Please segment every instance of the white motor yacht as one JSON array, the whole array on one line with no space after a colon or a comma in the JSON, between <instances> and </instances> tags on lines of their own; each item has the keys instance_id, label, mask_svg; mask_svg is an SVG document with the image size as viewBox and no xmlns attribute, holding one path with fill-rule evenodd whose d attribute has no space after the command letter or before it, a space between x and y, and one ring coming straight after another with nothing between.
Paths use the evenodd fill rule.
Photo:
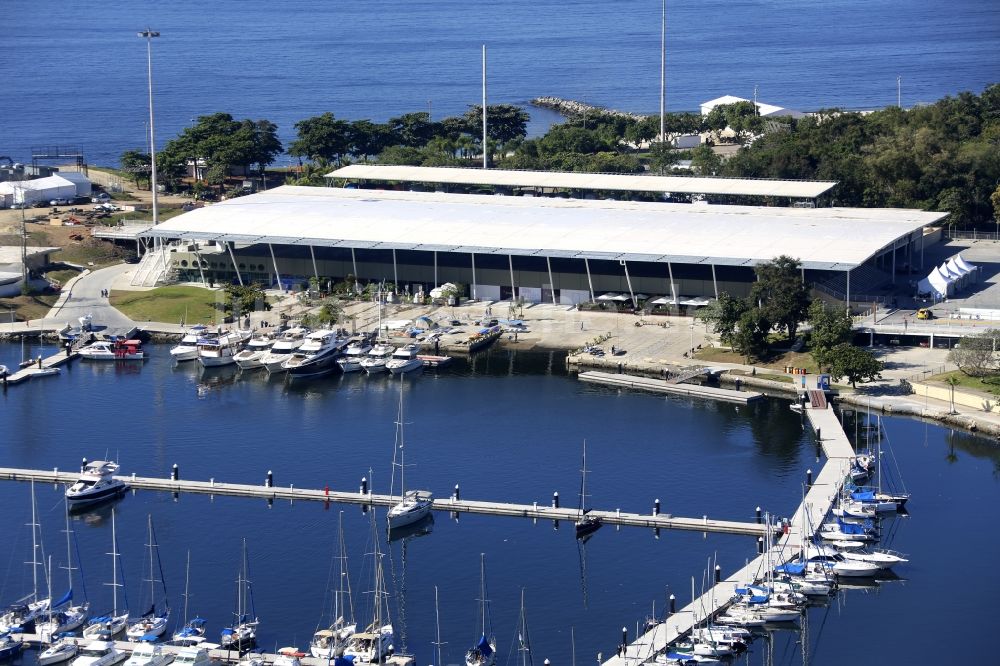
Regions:
<instances>
[{"instance_id":1,"label":"white motor yacht","mask_svg":"<svg viewBox=\"0 0 1000 666\"><path fill-rule=\"evenodd\" d=\"M164 650L162 645L143 641L132 653L125 666L165 666L173 662L175 658L173 654Z\"/></svg>"},{"instance_id":2,"label":"white motor yacht","mask_svg":"<svg viewBox=\"0 0 1000 666\"><path fill-rule=\"evenodd\" d=\"M84 645L79 654L73 661L71 666L111 666L125 661L128 657L127 653L117 651L113 642L109 641L95 641Z\"/></svg>"},{"instance_id":3,"label":"white motor yacht","mask_svg":"<svg viewBox=\"0 0 1000 666\"><path fill-rule=\"evenodd\" d=\"M423 364L422 360L418 358L419 348L416 344L409 344L396 350L385 364L386 369L391 373L395 375L407 373L422 368Z\"/></svg>"},{"instance_id":4,"label":"white motor yacht","mask_svg":"<svg viewBox=\"0 0 1000 666\"><path fill-rule=\"evenodd\" d=\"M177 654L174 661L174 666L209 666L212 662L207 649L196 647L187 647L180 650Z\"/></svg>"},{"instance_id":5,"label":"white motor yacht","mask_svg":"<svg viewBox=\"0 0 1000 666\"><path fill-rule=\"evenodd\" d=\"M174 360L178 362L196 360L198 357L198 349L197 345L200 338L205 337L206 327L202 325L197 325L187 329L179 343L170 349L170 354Z\"/></svg>"},{"instance_id":6,"label":"white motor yacht","mask_svg":"<svg viewBox=\"0 0 1000 666\"><path fill-rule=\"evenodd\" d=\"M889 569L896 565L908 562L909 560L901 554L888 550L876 549L871 551L863 549L859 550L852 549L838 553L840 556L849 561L858 561L873 564L880 569Z\"/></svg>"},{"instance_id":7,"label":"white motor yacht","mask_svg":"<svg viewBox=\"0 0 1000 666\"><path fill-rule=\"evenodd\" d=\"M276 339L270 349L261 360L261 364L269 373L283 371L281 365L290 358L295 351L303 344L305 336L309 334L310 329L306 327L295 327L286 330Z\"/></svg>"},{"instance_id":8,"label":"white motor yacht","mask_svg":"<svg viewBox=\"0 0 1000 666\"><path fill-rule=\"evenodd\" d=\"M234 357L236 364L242 369L247 370L261 368L263 367L263 358L271 348L275 341L272 336L264 334L258 334L251 338L246 347Z\"/></svg>"},{"instance_id":9,"label":"white motor yacht","mask_svg":"<svg viewBox=\"0 0 1000 666\"><path fill-rule=\"evenodd\" d=\"M353 340L346 348L342 357L336 360L339 366L344 373L356 372L362 369L362 362L373 347L365 336L361 338Z\"/></svg>"},{"instance_id":10,"label":"white motor yacht","mask_svg":"<svg viewBox=\"0 0 1000 666\"><path fill-rule=\"evenodd\" d=\"M221 367L235 363L235 357L245 346L249 336L238 332L231 332L214 339L208 338L198 341L198 360L204 367Z\"/></svg>"},{"instance_id":11,"label":"white motor yacht","mask_svg":"<svg viewBox=\"0 0 1000 666\"><path fill-rule=\"evenodd\" d=\"M142 360L146 358L145 353L141 348L141 340L129 339L131 340L101 341L96 341L79 349L77 353L81 358L89 360L124 361Z\"/></svg>"},{"instance_id":12,"label":"white motor yacht","mask_svg":"<svg viewBox=\"0 0 1000 666\"><path fill-rule=\"evenodd\" d=\"M74 506L80 506L112 498L124 493L127 489L127 484L120 479L116 479L113 475L118 471L119 467L117 463L109 461L93 461L85 465L78 480L66 490L65 495L68 502Z\"/></svg>"},{"instance_id":13,"label":"white motor yacht","mask_svg":"<svg viewBox=\"0 0 1000 666\"><path fill-rule=\"evenodd\" d=\"M336 360L342 353L348 341L333 330L325 329L308 334L303 343L281 367L289 372L293 378L312 377L326 374L337 367Z\"/></svg>"},{"instance_id":14,"label":"white motor yacht","mask_svg":"<svg viewBox=\"0 0 1000 666\"><path fill-rule=\"evenodd\" d=\"M395 351L395 347L385 343L379 343L374 345L365 358L360 361L361 368L368 374L373 374L385 372L387 362Z\"/></svg>"}]
</instances>

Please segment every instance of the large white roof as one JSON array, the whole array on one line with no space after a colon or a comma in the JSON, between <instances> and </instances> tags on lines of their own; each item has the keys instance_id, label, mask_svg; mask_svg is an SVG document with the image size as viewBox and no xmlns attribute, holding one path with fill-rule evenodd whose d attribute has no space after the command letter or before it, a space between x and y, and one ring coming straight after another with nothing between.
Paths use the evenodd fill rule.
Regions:
<instances>
[{"instance_id":1,"label":"large white roof","mask_svg":"<svg viewBox=\"0 0 1000 666\"><path fill-rule=\"evenodd\" d=\"M149 230L148 235L169 238L360 248L426 250L538 256L751 266L783 254L799 259L805 268L845 270L858 265L898 239L942 218L947 214L899 209L818 208L784 208L607 201L284 186L266 192L225 201L175 217Z\"/></svg>"},{"instance_id":2,"label":"large white roof","mask_svg":"<svg viewBox=\"0 0 1000 666\"><path fill-rule=\"evenodd\" d=\"M424 167L362 164L353 164L328 173L326 177L343 179L477 185L618 191L771 196L814 199L834 186L837 182L671 176L525 171L444 167Z\"/></svg>"}]
</instances>

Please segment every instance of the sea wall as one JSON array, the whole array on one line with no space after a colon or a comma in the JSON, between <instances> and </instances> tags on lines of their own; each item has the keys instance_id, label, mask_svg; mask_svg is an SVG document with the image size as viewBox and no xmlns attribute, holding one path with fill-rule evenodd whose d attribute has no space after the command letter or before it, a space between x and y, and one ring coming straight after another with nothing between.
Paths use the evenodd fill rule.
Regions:
<instances>
[{"instance_id":1,"label":"sea wall","mask_svg":"<svg viewBox=\"0 0 1000 666\"><path fill-rule=\"evenodd\" d=\"M601 114L627 118L634 120L641 120L649 116L610 109L573 100L568 100L551 96L544 96L531 100L531 105L552 110L566 117L576 117L588 114Z\"/></svg>"}]
</instances>

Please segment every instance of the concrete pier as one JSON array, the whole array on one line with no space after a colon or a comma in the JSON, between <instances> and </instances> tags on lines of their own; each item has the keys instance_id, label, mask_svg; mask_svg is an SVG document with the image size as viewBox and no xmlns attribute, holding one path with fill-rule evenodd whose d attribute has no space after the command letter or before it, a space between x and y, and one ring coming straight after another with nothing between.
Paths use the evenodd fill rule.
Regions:
<instances>
[{"instance_id":1,"label":"concrete pier","mask_svg":"<svg viewBox=\"0 0 1000 666\"><path fill-rule=\"evenodd\" d=\"M79 357L75 349L71 349L68 354L66 349L62 349L56 353L42 359L41 366L36 362L9 375L6 379L6 385L16 385L33 377L43 370L58 367L71 361ZM1 387L4 380L0 380Z\"/></svg>"},{"instance_id":2,"label":"concrete pier","mask_svg":"<svg viewBox=\"0 0 1000 666\"><path fill-rule=\"evenodd\" d=\"M190 493L255 498L267 500L310 501L342 503L375 506L391 506L399 501L398 496L380 494L264 485L241 484L166 478L158 478L118 475L133 489L178 493ZM677 517L663 513L656 515L604 510L592 510L590 515L599 516L606 524L657 529L670 529L729 534L757 537L766 536L766 526L756 523L710 519L706 517L692 518ZM563 521L576 521L578 509L550 506L546 503L519 504L450 498L434 499L433 510L439 511ZM33 481L38 483L71 484L79 477L77 472L0 468L0 480Z\"/></svg>"},{"instance_id":3,"label":"concrete pier","mask_svg":"<svg viewBox=\"0 0 1000 666\"><path fill-rule=\"evenodd\" d=\"M826 462L791 519L788 530L769 551L765 552L742 568L718 583L701 597L673 614L664 622L659 623L626 647L624 652L604 661L602 666L634 666L638 663L651 663L675 641L690 632L698 624L720 613L730 605L736 587L759 580L766 574L766 567L785 563L797 557L800 549L818 530L831 509L849 471L854 451L833 410L818 391L819 395L810 395L811 404L807 405L804 411L813 432L817 433L826 458Z\"/></svg>"},{"instance_id":4,"label":"concrete pier","mask_svg":"<svg viewBox=\"0 0 1000 666\"><path fill-rule=\"evenodd\" d=\"M618 374L594 371L588 371L578 374L581 381L646 391L699 398L718 400L740 404L746 404L764 397L762 393L750 392L691 384L679 383L675 381L657 379L625 374Z\"/></svg>"}]
</instances>

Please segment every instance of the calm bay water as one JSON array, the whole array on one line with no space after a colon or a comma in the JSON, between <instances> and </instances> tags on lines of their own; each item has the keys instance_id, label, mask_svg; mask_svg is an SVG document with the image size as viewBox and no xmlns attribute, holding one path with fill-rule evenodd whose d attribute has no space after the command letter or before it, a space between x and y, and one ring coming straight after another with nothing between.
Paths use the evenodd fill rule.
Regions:
<instances>
[{"instance_id":1,"label":"calm bay water","mask_svg":"<svg viewBox=\"0 0 1000 666\"><path fill-rule=\"evenodd\" d=\"M588 386L565 375L560 356L493 351L440 374L427 373L406 382L408 479L442 498L459 482L465 498L547 503L557 489L565 506L577 502L581 442L587 440L593 505L645 512L658 497L668 513L751 521L755 505L783 516L795 510L806 468L818 469L814 444L784 400L767 401L751 408L612 391ZM365 475L380 493L388 488L398 391L388 378L338 377L293 387L257 376L171 365L164 347L152 347L153 357L141 367L79 362L57 377L10 388L0 399L1 452L4 466L74 469L82 457L119 456L125 473L166 476L175 462L186 478L260 483L271 469L278 485L354 489ZM508 663L522 586L526 595L534 657L568 665L575 632L577 656L585 663L614 649L624 625L630 630L671 592L684 604L712 556L729 572L755 554L749 538L636 530L605 527L580 552L567 523L558 529L520 519L464 516L456 522L441 514L429 534L390 544L387 563L399 640L425 664L433 661L434 586L439 586L444 663L458 663L477 635L478 559L484 552L501 663ZM913 561L897 571L903 580L838 594L827 607L812 609L807 632L775 634L774 663L801 663L801 641L809 645L810 663L840 663L844 644L863 636L869 663L924 663L926 645L911 636L964 635L949 648L949 659L974 662L993 649L987 623L1000 580L961 564L998 551L1000 539L979 510L1000 501L1000 452L994 442L911 420L892 418L885 425L907 487L914 495L910 516L888 526L892 546L910 554ZM339 513L343 511L356 613L365 618L370 586L370 522L357 506L276 503L272 508L255 500L139 493L116 504L131 607L141 606L146 515L154 516L174 612L181 613L185 555L191 550L191 612L207 617L213 635L231 619L241 538L248 540L263 647L306 644L323 611ZM3 483L0 600L9 601L30 587L28 518L31 506L26 484ZM108 606L110 510L106 507L75 518L88 594L98 608ZM61 491L37 488L46 547L57 566L63 558ZM18 346L0 346L0 362L11 363L22 355ZM743 663L763 663L767 647L759 641Z\"/></svg>"},{"instance_id":2,"label":"calm bay water","mask_svg":"<svg viewBox=\"0 0 1000 666\"><path fill-rule=\"evenodd\" d=\"M115 165L123 150L144 145L147 115L145 46L135 33L148 26L163 33L153 44L158 142L167 141L199 115L225 111L239 118L266 118L277 123L285 141L294 137L294 122L329 110L343 118L384 120L404 112L430 110L435 118L465 112L480 96L480 45L488 45L490 101L522 104L539 95L555 95L638 112L655 112L659 106L660 3L656 0L508 0L488 3L447 0L344 2L236 0L114 3L8 0L0 30L4 92L0 97L0 153L28 162L33 145L80 146L91 163ZM695 110L700 102L728 93L750 98L758 85L760 100L799 109L880 107L896 103L896 76L902 76L902 102L908 106L966 90L978 91L1000 78L1000 4L986 0L955 0L944 5L930 0L831 0L820 3L789 0L673 0L668 3L668 109ZM552 114L532 109L536 133L554 119Z\"/></svg>"}]
</instances>

